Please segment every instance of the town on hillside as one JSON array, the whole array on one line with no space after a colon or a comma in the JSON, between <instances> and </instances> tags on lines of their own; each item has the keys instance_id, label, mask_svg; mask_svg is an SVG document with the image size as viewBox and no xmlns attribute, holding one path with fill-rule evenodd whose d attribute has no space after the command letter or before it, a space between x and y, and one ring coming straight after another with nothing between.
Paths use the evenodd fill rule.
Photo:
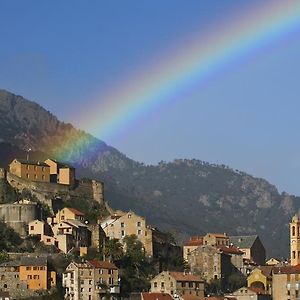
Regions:
<instances>
[{"instance_id":1,"label":"town on hillside","mask_svg":"<svg viewBox=\"0 0 300 300\"><path fill-rule=\"evenodd\" d=\"M178 245L173 236L149 224L145 218L132 211L112 210L104 196L104 183L90 179L76 179L75 168L51 158L44 161L32 161L15 158L6 169L0 169L0 299L68 299L72 300L119 299L148 300L202 300L207 299L256 300L292 300L300 299L299 291L300 281L300 218L296 215L291 219L290 227L290 254L290 259L268 258L263 243L258 235L231 236L226 233L209 233L199 236L193 236L182 246Z\"/></svg>"}]
</instances>

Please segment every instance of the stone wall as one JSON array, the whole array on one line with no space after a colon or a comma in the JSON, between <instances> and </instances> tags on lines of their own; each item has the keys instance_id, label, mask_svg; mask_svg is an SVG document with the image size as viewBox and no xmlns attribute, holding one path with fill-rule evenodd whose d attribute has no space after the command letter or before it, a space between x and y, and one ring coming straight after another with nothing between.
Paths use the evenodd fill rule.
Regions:
<instances>
[{"instance_id":1,"label":"stone wall","mask_svg":"<svg viewBox=\"0 0 300 300\"><path fill-rule=\"evenodd\" d=\"M27 235L27 229L28 223L38 218L38 211L36 202L31 204L1 204L0 207L0 217L5 223L16 231L22 237L28 236Z\"/></svg>"}]
</instances>

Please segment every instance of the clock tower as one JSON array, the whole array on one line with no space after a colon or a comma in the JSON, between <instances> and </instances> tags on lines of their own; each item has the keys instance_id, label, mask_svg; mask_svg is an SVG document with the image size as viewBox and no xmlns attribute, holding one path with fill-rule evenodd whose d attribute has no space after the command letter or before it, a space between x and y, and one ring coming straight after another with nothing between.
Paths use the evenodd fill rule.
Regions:
<instances>
[{"instance_id":1,"label":"clock tower","mask_svg":"<svg viewBox=\"0 0 300 300\"><path fill-rule=\"evenodd\" d=\"M295 215L292 219L291 223L290 224L290 262L292 266L298 265L300 262L300 221L298 215Z\"/></svg>"}]
</instances>

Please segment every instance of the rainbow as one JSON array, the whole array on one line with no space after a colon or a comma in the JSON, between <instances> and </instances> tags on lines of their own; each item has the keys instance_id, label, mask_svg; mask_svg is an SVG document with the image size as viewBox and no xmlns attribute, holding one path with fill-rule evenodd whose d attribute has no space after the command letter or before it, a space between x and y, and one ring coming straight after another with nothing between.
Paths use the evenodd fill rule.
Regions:
<instances>
[{"instance_id":1,"label":"rainbow","mask_svg":"<svg viewBox=\"0 0 300 300\"><path fill-rule=\"evenodd\" d=\"M97 101L89 108L83 110L77 121L84 128L103 140L122 131L136 118L162 105L174 100L179 93L200 83L206 78L221 68L239 59L246 58L249 53L260 49L283 36L300 28L300 0L280 0L278 1L263 1L250 10L240 11L229 21L224 21L215 28L208 31L205 35L195 32L189 45L177 46L173 53L168 52L160 59L156 65L146 67L135 75L96 97L102 101ZM71 148L78 147L91 147L90 143L84 138L77 135L66 142L66 146L61 149L59 157L64 157Z\"/></svg>"}]
</instances>

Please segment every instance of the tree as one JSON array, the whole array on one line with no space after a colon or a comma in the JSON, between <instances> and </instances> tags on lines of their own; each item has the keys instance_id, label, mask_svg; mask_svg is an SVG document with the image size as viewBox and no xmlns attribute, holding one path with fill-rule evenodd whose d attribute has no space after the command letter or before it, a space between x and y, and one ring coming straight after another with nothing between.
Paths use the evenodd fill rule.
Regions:
<instances>
[{"instance_id":1,"label":"tree","mask_svg":"<svg viewBox=\"0 0 300 300\"><path fill-rule=\"evenodd\" d=\"M118 239L111 239L107 241L104 248L104 256L107 260L108 257L109 259L110 260L114 262L120 260L123 256L124 255L123 251L123 247L121 243L120 243Z\"/></svg>"}]
</instances>

